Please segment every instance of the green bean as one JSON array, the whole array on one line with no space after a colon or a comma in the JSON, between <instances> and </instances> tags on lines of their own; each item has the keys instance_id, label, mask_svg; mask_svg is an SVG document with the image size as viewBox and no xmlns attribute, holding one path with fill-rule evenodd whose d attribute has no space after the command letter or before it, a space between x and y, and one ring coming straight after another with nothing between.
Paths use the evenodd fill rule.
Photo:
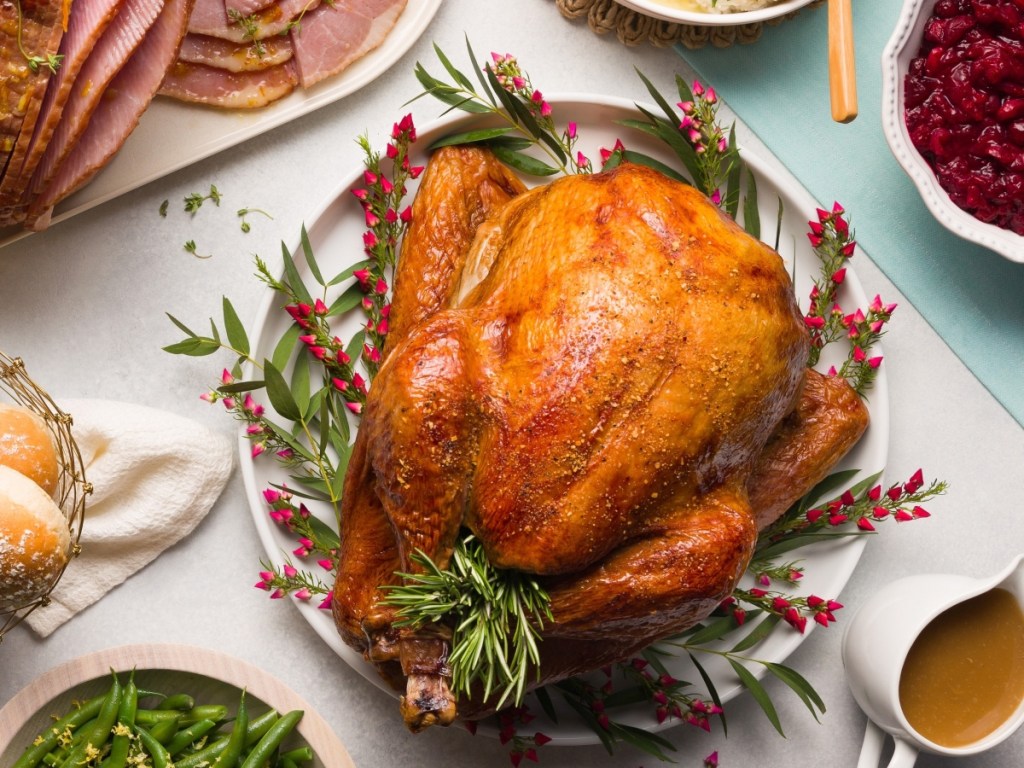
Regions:
<instances>
[{"instance_id":1,"label":"green bean","mask_svg":"<svg viewBox=\"0 0 1024 768\"><path fill-rule=\"evenodd\" d=\"M212 768L235 768L241 755L245 742L248 724L248 717L245 702L245 691L243 690L240 697L235 720L227 745L214 764Z\"/></svg>"},{"instance_id":2,"label":"green bean","mask_svg":"<svg viewBox=\"0 0 1024 768\"><path fill-rule=\"evenodd\" d=\"M109 739L119 710L122 696L122 687L115 673L112 684L96 718L95 722L86 734L82 742L75 746L62 764L62 768L72 768L83 763L91 749L101 750Z\"/></svg>"},{"instance_id":3,"label":"green bean","mask_svg":"<svg viewBox=\"0 0 1024 768\"><path fill-rule=\"evenodd\" d=\"M245 747L250 747L261 739L266 732L270 729L280 716L276 710L271 709L260 716L249 721L245 742Z\"/></svg>"},{"instance_id":4,"label":"green bean","mask_svg":"<svg viewBox=\"0 0 1024 768\"><path fill-rule=\"evenodd\" d=\"M314 753L311 747L306 745L285 752L281 754L281 760L288 759L297 763L313 761Z\"/></svg>"},{"instance_id":5,"label":"green bean","mask_svg":"<svg viewBox=\"0 0 1024 768\"><path fill-rule=\"evenodd\" d=\"M225 721L228 716L228 708L224 705L198 705L191 708L183 713L180 724L185 727L201 720L211 720L218 723Z\"/></svg>"},{"instance_id":6,"label":"green bean","mask_svg":"<svg viewBox=\"0 0 1024 768\"><path fill-rule=\"evenodd\" d=\"M200 720L200 721L178 731L165 745L172 758L176 756L216 727L217 724L211 720Z\"/></svg>"},{"instance_id":7,"label":"green bean","mask_svg":"<svg viewBox=\"0 0 1024 768\"><path fill-rule=\"evenodd\" d=\"M117 717L117 723L111 743L111 749L109 755L101 764L101 768L125 768L127 761L138 698L138 691L133 680L129 679L129 683L125 686Z\"/></svg>"},{"instance_id":8,"label":"green bean","mask_svg":"<svg viewBox=\"0 0 1024 768\"><path fill-rule=\"evenodd\" d=\"M14 764L11 768L34 768L42 761L45 756L57 747L59 737L67 730L74 731L84 724L93 719L101 709L106 696L99 696L85 702L82 706L59 719L30 746Z\"/></svg>"},{"instance_id":9,"label":"green bean","mask_svg":"<svg viewBox=\"0 0 1024 768\"><path fill-rule=\"evenodd\" d=\"M230 738L230 735L224 735L196 752L176 759L174 764L176 768L201 768L212 763L225 749ZM278 711L272 709L249 721L245 739L245 746L248 747L256 743L270 728L279 717Z\"/></svg>"},{"instance_id":10,"label":"green bean","mask_svg":"<svg viewBox=\"0 0 1024 768\"><path fill-rule=\"evenodd\" d=\"M297 763L293 760L287 757L282 755L276 765L280 768L298 768Z\"/></svg>"},{"instance_id":11,"label":"green bean","mask_svg":"<svg viewBox=\"0 0 1024 768\"><path fill-rule=\"evenodd\" d=\"M255 746L243 762L240 768L260 768L265 761L269 759L273 752L278 749L283 741L294 729L304 714L302 710L294 710L280 717Z\"/></svg>"},{"instance_id":12,"label":"green bean","mask_svg":"<svg viewBox=\"0 0 1024 768\"><path fill-rule=\"evenodd\" d=\"M186 711L195 707L195 698L186 693L179 693L164 698L157 706L157 710L173 710Z\"/></svg>"},{"instance_id":13,"label":"green bean","mask_svg":"<svg viewBox=\"0 0 1024 768\"><path fill-rule=\"evenodd\" d=\"M175 719L162 720L147 728L150 734L159 742L164 745L172 739L178 731L180 718L173 718Z\"/></svg>"},{"instance_id":14,"label":"green bean","mask_svg":"<svg viewBox=\"0 0 1024 768\"><path fill-rule=\"evenodd\" d=\"M149 728L161 722L170 721L178 722L184 718L183 712L173 710L138 709L136 715L136 722L145 727Z\"/></svg>"},{"instance_id":15,"label":"green bean","mask_svg":"<svg viewBox=\"0 0 1024 768\"><path fill-rule=\"evenodd\" d=\"M152 759L153 768L167 768L171 763L171 758L165 747L158 741L148 729L139 725L135 725L134 731L138 737L143 749L149 754Z\"/></svg>"}]
</instances>

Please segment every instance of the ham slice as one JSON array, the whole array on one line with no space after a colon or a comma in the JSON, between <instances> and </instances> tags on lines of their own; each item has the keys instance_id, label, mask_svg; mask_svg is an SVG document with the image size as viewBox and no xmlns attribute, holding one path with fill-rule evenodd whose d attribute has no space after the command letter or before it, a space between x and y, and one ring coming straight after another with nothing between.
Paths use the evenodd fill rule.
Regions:
<instances>
[{"instance_id":1,"label":"ham slice","mask_svg":"<svg viewBox=\"0 0 1024 768\"><path fill-rule=\"evenodd\" d=\"M273 4L275 0L226 0L224 4L229 17L246 17L263 10Z\"/></svg>"},{"instance_id":2,"label":"ham slice","mask_svg":"<svg viewBox=\"0 0 1024 768\"><path fill-rule=\"evenodd\" d=\"M165 0L158 18L135 53L112 80L104 95L103 108L96 111L82 136L43 193L31 203L28 222L36 227L47 224L52 206L86 183L123 144L138 123L140 117L154 96L166 72L175 59L186 29L193 0Z\"/></svg>"},{"instance_id":3,"label":"ham slice","mask_svg":"<svg viewBox=\"0 0 1024 768\"><path fill-rule=\"evenodd\" d=\"M120 11L96 44L76 79L76 84L65 106L63 114L30 183L30 192L39 194L57 173L67 156L79 142L98 106L104 101L104 91L138 48L161 13L162 0L126 0Z\"/></svg>"},{"instance_id":4,"label":"ham slice","mask_svg":"<svg viewBox=\"0 0 1024 768\"><path fill-rule=\"evenodd\" d=\"M196 0L196 6L189 21L189 32L223 39L241 43L263 40L285 32L302 16L302 25L311 12L320 5L319 0L280 0L247 17L244 24L230 18L224 4L224 0Z\"/></svg>"},{"instance_id":5,"label":"ham slice","mask_svg":"<svg viewBox=\"0 0 1024 768\"><path fill-rule=\"evenodd\" d=\"M300 26L292 30L291 34L301 85L306 88L340 72L383 42L400 16L406 4L406 0L337 0L332 5L324 4L305 15Z\"/></svg>"},{"instance_id":6,"label":"ham slice","mask_svg":"<svg viewBox=\"0 0 1024 768\"><path fill-rule=\"evenodd\" d=\"M23 162L43 101L45 92L52 75L51 69L43 64L32 69L22 50L33 56L46 57L57 53L63 33L62 0L42 0L30 3L24 0L20 6L7 2L0 3L0 110L0 174L5 175L12 163L17 167ZM19 6L22 11L19 23Z\"/></svg>"},{"instance_id":7,"label":"ham slice","mask_svg":"<svg viewBox=\"0 0 1024 768\"><path fill-rule=\"evenodd\" d=\"M227 108L250 109L264 106L291 93L298 81L293 61L288 60L281 64L258 70L236 72L218 68L178 61L169 69L159 93L185 101Z\"/></svg>"},{"instance_id":8,"label":"ham slice","mask_svg":"<svg viewBox=\"0 0 1024 768\"><path fill-rule=\"evenodd\" d=\"M0 186L0 206L7 207L21 202L33 173L39 162L59 121L78 74L97 41L125 0L91 0L76 4L75 12L69 16L68 27L60 46L61 62L56 74L50 78L35 127L28 142L18 142L24 145L24 152L14 154Z\"/></svg>"},{"instance_id":9,"label":"ham slice","mask_svg":"<svg viewBox=\"0 0 1024 768\"><path fill-rule=\"evenodd\" d=\"M178 57L179 62L187 64L199 64L234 72L248 72L277 66L294 57L290 38L286 36L278 36L261 41L258 47L251 43L238 43L208 36L188 33L183 41Z\"/></svg>"}]
</instances>

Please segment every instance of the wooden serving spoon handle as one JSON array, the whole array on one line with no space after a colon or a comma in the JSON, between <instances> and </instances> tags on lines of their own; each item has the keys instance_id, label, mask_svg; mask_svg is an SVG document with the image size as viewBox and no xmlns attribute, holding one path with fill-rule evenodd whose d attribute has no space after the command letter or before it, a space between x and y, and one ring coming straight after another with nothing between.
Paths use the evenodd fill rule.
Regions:
<instances>
[{"instance_id":1,"label":"wooden serving spoon handle","mask_svg":"<svg viewBox=\"0 0 1024 768\"><path fill-rule=\"evenodd\" d=\"M832 119L841 123L847 123L853 120L858 114L851 0L828 0L829 77Z\"/></svg>"}]
</instances>

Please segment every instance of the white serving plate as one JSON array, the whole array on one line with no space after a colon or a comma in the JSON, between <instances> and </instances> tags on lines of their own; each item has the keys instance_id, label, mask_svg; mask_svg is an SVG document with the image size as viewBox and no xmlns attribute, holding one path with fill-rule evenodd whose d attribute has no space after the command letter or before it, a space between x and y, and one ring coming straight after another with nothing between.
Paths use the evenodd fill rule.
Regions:
<instances>
[{"instance_id":1,"label":"white serving plate","mask_svg":"<svg viewBox=\"0 0 1024 768\"><path fill-rule=\"evenodd\" d=\"M914 183L926 206L939 223L958 236L988 248L1013 261L1024 263L1024 238L1009 230L981 221L957 206L941 186L935 174L912 143L904 117L904 78L908 71L910 61L916 56L923 37L923 31L936 0L906 0L893 33L882 53L882 111L883 131L892 153Z\"/></svg>"},{"instance_id":2,"label":"white serving plate","mask_svg":"<svg viewBox=\"0 0 1024 768\"><path fill-rule=\"evenodd\" d=\"M104 694L111 684L111 671L117 672L125 682L132 669L138 688L169 694L187 692L195 697L197 704L224 704L233 716L243 688L246 692L247 709L253 717L273 707L281 714L297 709L305 712L295 732L317 755L310 768L354 768L354 763L329 725L297 694L274 677L255 666L228 655L198 647L166 644L146 644L116 647L87 655L65 663L46 672L13 697L0 711L0 765L11 766L32 742L33 738L53 723L52 715L63 715L72 709L72 703Z\"/></svg>"},{"instance_id":3,"label":"white serving plate","mask_svg":"<svg viewBox=\"0 0 1024 768\"><path fill-rule=\"evenodd\" d=\"M413 45L426 29L441 5L441 0L410 0L391 32L382 44L339 74L308 89L298 88L286 97L263 108L252 110L223 110L162 97L155 98L143 114L138 126L111 161L84 187L56 207L51 220L51 226L178 170L348 96L382 75ZM29 232L19 228L0 230L0 246L27 236Z\"/></svg>"},{"instance_id":4,"label":"white serving plate","mask_svg":"<svg viewBox=\"0 0 1024 768\"><path fill-rule=\"evenodd\" d=\"M795 277L797 298L807 296L820 265L806 238L807 220L814 218L818 204L802 187L779 184L767 175L764 163L752 153L744 153L746 162L756 176L762 231L773 235L780 198L784 205L779 250ZM599 147L611 147L620 136L628 147L672 163L665 146L639 132L616 125L619 120L641 117L632 101L601 96L568 95L549 99L556 120L576 120L581 150L591 158L598 158ZM324 276L333 275L363 255L361 246L364 223L362 211L350 190L361 185L362 168L353 171L307 222L308 235ZM240 464L251 512L268 559L280 567L295 547L295 541L270 519L261 491L273 485L286 483L289 475L268 456L252 459L249 441L240 433ZM866 539L855 536L842 543L803 549L799 553L807 571L796 592L837 598L858 563ZM865 475L883 470L887 459L889 426L887 381L883 366L867 404L871 415L871 428L838 468L858 468ZM393 693L359 654L341 642L329 611L321 610L313 602L296 604L299 611L326 643L355 670L384 690ZM290 323L279 296L268 288L251 333L253 359L270 358L275 345ZM561 745L597 744L597 736L567 713L555 723L547 719L535 703L531 708L538 716L538 729ZM426 161L426 147L442 136L481 125L481 117L454 112L422 130L411 159L415 165ZM757 658L781 662L806 639L815 625L811 621L804 636L786 626L779 626L755 651ZM725 663L711 658L703 659L724 701L732 698L742 690L737 677ZM654 732L679 721L654 722L653 707L639 705L616 711L616 719ZM866 308L869 300L851 268L844 283L843 304ZM669 664L676 677L699 683L700 679L684 654ZM333 525L334 511L324 504L311 506L312 512ZM348 338L360 325L357 318L337 327L341 338ZM303 262L299 271L313 284ZM297 245L291 245L292 253L301 253ZM835 360L823 360L825 367Z\"/></svg>"},{"instance_id":5,"label":"white serving plate","mask_svg":"<svg viewBox=\"0 0 1024 768\"><path fill-rule=\"evenodd\" d=\"M620 4L652 17L663 20L700 26L734 26L761 22L777 18L797 11L815 0L785 0L757 10L727 13L708 13L681 9L657 0L616 0Z\"/></svg>"}]
</instances>

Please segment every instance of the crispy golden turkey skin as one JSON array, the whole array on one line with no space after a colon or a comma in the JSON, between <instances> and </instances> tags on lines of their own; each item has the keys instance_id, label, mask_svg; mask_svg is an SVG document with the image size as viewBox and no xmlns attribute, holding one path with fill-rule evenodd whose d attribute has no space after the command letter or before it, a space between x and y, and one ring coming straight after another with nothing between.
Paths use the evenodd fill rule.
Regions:
<instances>
[{"instance_id":1,"label":"crispy golden turkey skin","mask_svg":"<svg viewBox=\"0 0 1024 768\"><path fill-rule=\"evenodd\" d=\"M339 633L404 694L402 712L412 730L486 712L489 702L456 702L447 687L447 629L396 630L392 609L378 603L396 571L416 571L411 555L420 549L444 567L462 528L475 533L493 564L539 575L551 594L554 620L543 628L541 684L620 660L702 619L730 592L747 565L759 531L747 486L768 441L803 395L809 339L779 254L742 231L699 192L645 167L627 164L600 174L564 178L529 191L485 149L447 148L433 156L417 196L398 268L388 351L369 396L347 477L342 513L341 561L333 600ZM819 459L808 475L824 473Z\"/></svg>"}]
</instances>

